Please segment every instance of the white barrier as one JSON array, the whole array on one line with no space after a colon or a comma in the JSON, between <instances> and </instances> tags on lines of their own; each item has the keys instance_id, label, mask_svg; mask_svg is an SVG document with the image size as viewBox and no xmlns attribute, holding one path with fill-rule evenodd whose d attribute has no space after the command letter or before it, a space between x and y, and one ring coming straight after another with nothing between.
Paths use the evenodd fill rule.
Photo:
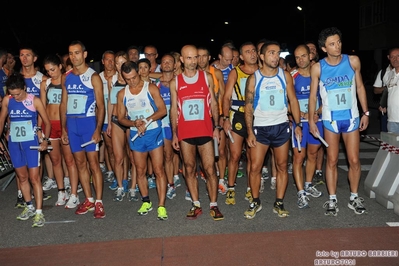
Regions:
<instances>
[{"instance_id":1,"label":"white barrier","mask_svg":"<svg viewBox=\"0 0 399 266\"><path fill-rule=\"evenodd\" d=\"M370 198L375 198L377 202L389 209L398 209L394 212L399 215L399 193L398 189L399 181L399 155L397 151L399 144L399 134L381 132L381 145L376 157L373 162L372 166L366 178L364 185L364 190L368 193ZM396 206L394 208L394 202Z\"/></svg>"}]
</instances>

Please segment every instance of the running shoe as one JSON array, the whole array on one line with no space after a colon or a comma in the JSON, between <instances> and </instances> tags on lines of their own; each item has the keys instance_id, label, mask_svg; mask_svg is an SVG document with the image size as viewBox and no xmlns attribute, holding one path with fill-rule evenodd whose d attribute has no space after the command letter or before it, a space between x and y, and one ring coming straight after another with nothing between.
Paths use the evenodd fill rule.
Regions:
<instances>
[{"instance_id":1,"label":"running shoe","mask_svg":"<svg viewBox=\"0 0 399 266\"><path fill-rule=\"evenodd\" d=\"M48 194L46 193L48 192L43 191L43 201L45 201L51 198L52 196ZM34 197L35 196L32 196L32 200Z\"/></svg>"},{"instance_id":2,"label":"running shoe","mask_svg":"<svg viewBox=\"0 0 399 266\"><path fill-rule=\"evenodd\" d=\"M83 191L83 189L80 183L79 182L77 189L77 193L79 193Z\"/></svg>"},{"instance_id":3,"label":"running shoe","mask_svg":"<svg viewBox=\"0 0 399 266\"><path fill-rule=\"evenodd\" d=\"M299 196L298 197L297 202L298 208L302 209L307 208L309 207L308 200L309 202L309 198L305 195L307 194L305 193Z\"/></svg>"},{"instance_id":4,"label":"running shoe","mask_svg":"<svg viewBox=\"0 0 399 266\"><path fill-rule=\"evenodd\" d=\"M136 193L135 189L130 188L128 193L129 201L138 201L139 199Z\"/></svg>"},{"instance_id":5,"label":"running shoe","mask_svg":"<svg viewBox=\"0 0 399 266\"><path fill-rule=\"evenodd\" d=\"M225 195L227 192L227 186L225 181L223 180L225 179L219 179L218 192L223 195Z\"/></svg>"},{"instance_id":6,"label":"running shoe","mask_svg":"<svg viewBox=\"0 0 399 266\"><path fill-rule=\"evenodd\" d=\"M276 188L276 177L272 177L271 180L271 184L270 188L273 190L277 189Z\"/></svg>"},{"instance_id":7,"label":"running shoe","mask_svg":"<svg viewBox=\"0 0 399 266\"><path fill-rule=\"evenodd\" d=\"M293 170L293 164L292 163L288 163L288 174L292 174Z\"/></svg>"},{"instance_id":8,"label":"running shoe","mask_svg":"<svg viewBox=\"0 0 399 266\"><path fill-rule=\"evenodd\" d=\"M262 205L255 202L251 202L248 209L244 212L244 217L247 219L252 219L257 215L255 214L262 210Z\"/></svg>"},{"instance_id":9,"label":"running shoe","mask_svg":"<svg viewBox=\"0 0 399 266\"><path fill-rule=\"evenodd\" d=\"M102 202L97 202L95 203L94 218L99 219L105 218L106 215L105 214L104 207Z\"/></svg>"},{"instance_id":10,"label":"running shoe","mask_svg":"<svg viewBox=\"0 0 399 266\"><path fill-rule=\"evenodd\" d=\"M186 216L187 218L188 219L193 220L197 218L202 214L202 208L198 206L192 206Z\"/></svg>"},{"instance_id":11,"label":"running shoe","mask_svg":"<svg viewBox=\"0 0 399 266\"><path fill-rule=\"evenodd\" d=\"M64 180L64 187L67 192L68 190L69 195L70 194L71 188L71 186L69 177L64 177L63 182Z\"/></svg>"},{"instance_id":12,"label":"running shoe","mask_svg":"<svg viewBox=\"0 0 399 266\"><path fill-rule=\"evenodd\" d=\"M285 210L283 202L279 201L277 202L275 202L274 205L273 212L277 214L278 214L279 217L285 217L289 216L289 212Z\"/></svg>"},{"instance_id":13,"label":"running shoe","mask_svg":"<svg viewBox=\"0 0 399 266\"><path fill-rule=\"evenodd\" d=\"M32 227L43 227L45 223L44 214L42 213L37 213L34 215Z\"/></svg>"},{"instance_id":14,"label":"running shoe","mask_svg":"<svg viewBox=\"0 0 399 266\"><path fill-rule=\"evenodd\" d=\"M187 190L186 191L185 196L185 200L191 201L192 203L192 200L190 192Z\"/></svg>"},{"instance_id":15,"label":"running shoe","mask_svg":"<svg viewBox=\"0 0 399 266\"><path fill-rule=\"evenodd\" d=\"M110 186L109 185L109 189L114 190L116 190L118 187L117 181L115 178L114 180Z\"/></svg>"},{"instance_id":16,"label":"running shoe","mask_svg":"<svg viewBox=\"0 0 399 266\"><path fill-rule=\"evenodd\" d=\"M150 202L143 202L142 206L141 207L138 211L138 214L142 216L145 215L146 215L153 209L152 207L152 203Z\"/></svg>"},{"instance_id":17,"label":"running shoe","mask_svg":"<svg viewBox=\"0 0 399 266\"><path fill-rule=\"evenodd\" d=\"M262 167L262 170L261 175L263 179L268 179L269 177L268 168L266 167Z\"/></svg>"},{"instance_id":18,"label":"running shoe","mask_svg":"<svg viewBox=\"0 0 399 266\"><path fill-rule=\"evenodd\" d=\"M15 208L25 208L25 202L22 195L18 196L20 195L17 196L17 201L15 205Z\"/></svg>"},{"instance_id":19,"label":"running shoe","mask_svg":"<svg viewBox=\"0 0 399 266\"><path fill-rule=\"evenodd\" d=\"M113 201L122 201L125 195L124 188L122 187L118 187L116 191L114 196Z\"/></svg>"},{"instance_id":20,"label":"running shoe","mask_svg":"<svg viewBox=\"0 0 399 266\"><path fill-rule=\"evenodd\" d=\"M65 203L65 208L67 209L71 209L75 208L80 204L79 197L77 195L71 194L66 204Z\"/></svg>"},{"instance_id":21,"label":"running shoe","mask_svg":"<svg viewBox=\"0 0 399 266\"><path fill-rule=\"evenodd\" d=\"M367 212L363 204L364 200L364 199L360 197L356 197L353 201L349 201L348 206L351 209L356 213L354 214L362 214L367 213Z\"/></svg>"},{"instance_id":22,"label":"running shoe","mask_svg":"<svg viewBox=\"0 0 399 266\"><path fill-rule=\"evenodd\" d=\"M326 216L330 215L331 216L337 216L339 209L337 205L337 201L335 198L334 200L330 200L326 201L323 205L323 208L327 208L326 212L325 213Z\"/></svg>"},{"instance_id":23,"label":"running shoe","mask_svg":"<svg viewBox=\"0 0 399 266\"><path fill-rule=\"evenodd\" d=\"M157 212L158 214L157 219L160 220L164 221L168 219L168 215L167 214L166 208L162 206L159 206Z\"/></svg>"},{"instance_id":24,"label":"running shoe","mask_svg":"<svg viewBox=\"0 0 399 266\"><path fill-rule=\"evenodd\" d=\"M313 181L316 186L317 185L325 184L324 177L322 172L318 172L314 174Z\"/></svg>"},{"instance_id":25,"label":"running shoe","mask_svg":"<svg viewBox=\"0 0 399 266\"><path fill-rule=\"evenodd\" d=\"M244 175L244 173L242 171L238 170L237 173L236 177L238 178L242 178Z\"/></svg>"},{"instance_id":26,"label":"running shoe","mask_svg":"<svg viewBox=\"0 0 399 266\"><path fill-rule=\"evenodd\" d=\"M124 192L127 193L129 192L129 182L126 178L126 180L122 180L122 184Z\"/></svg>"},{"instance_id":27,"label":"running shoe","mask_svg":"<svg viewBox=\"0 0 399 266\"><path fill-rule=\"evenodd\" d=\"M168 184L167 194L166 195L168 199L172 199L176 196L175 187L173 186L171 186Z\"/></svg>"},{"instance_id":28,"label":"running shoe","mask_svg":"<svg viewBox=\"0 0 399 266\"><path fill-rule=\"evenodd\" d=\"M58 191L58 198L55 204L55 206L62 206L66 204L67 200L67 198L69 198L66 191Z\"/></svg>"},{"instance_id":29,"label":"running shoe","mask_svg":"<svg viewBox=\"0 0 399 266\"><path fill-rule=\"evenodd\" d=\"M264 191L265 186L265 182L266 178L265 180L262 176L261 179L260 187L259 192L259 193L263 193Z\"/></svg>"},{"instance_id":30,"label":"running shoe","mask_svg":"<svg viewBox=\"0 0 399 266\"><path fill-rule=\"evenodd\" d=\"M246 192L245 196L245 200L249 201L251 203L253 200L252 193L250 189Z\"/></svg>"},{"instance_id":31,"label":"running shoe","mask_svg":"<svg viewBox=\"0 0 399 266\"><path fill-rule=\"evenodd\" d=\"M102 173L105 173L107 171L105 163L100 163L99 165Z\"/></svg>"},{"instance_id":32,"label":"running shoe","mask_svg":"<svg viewBox=\"0 0 399 266\"><path fill-rule=\"evenodd\" d=\"M95 206L94 202L91 202L86 198L84 202L78 205L78 207L76 211L75 210L75 214L82 215L80 214L85 214L89 211L93 211L95 210Z\"/></svg>"},{"instance_id":33,"label":"running shoe","mask_svg":"<svg viewBox=\"0 0 399 266\"><path fill-rule=\"evenodd\" d=\"M307 196L309 195L315 198L319 198L318 197L322 196L323 193L321 191L317 190L317 188L312 184L311 184L307 187L305 187L305 192Z\"/></svg>"},{"instance_id":34,"label":"running shoe","mask_svg":"<svg viewBox=\"0 0 399 266\"><path fill-rule=\"evenodd\" d=\"M105 173L105 176L104 181L109 183L114 181L115 179L114 173L113 171L109 171Z\"/></svg>"},{"instance_id":35,"label":"running shoe","mask_svg":"<svg viewBox=\"0 0 399 266\"><path fill-rule=\"evenodd\" d=\"M148 178L148 188L151 189L155 189L156 187L156 183L155 178L149 177Z\"/></svg>"},{"instance_id":36,"label":"running shoe","mask_svg":"<svg viewBox=\"0 0 399 266\"><path fill-rule=\"evenodd\" d=\"M56 182L54 178L51 178L45 177L45 180L43 184L43 191L48 191L52 189L57 188L57 186Z\"/></svg>"},{"instance_id":37,"label":"running shoe","mask_svg":"<svg viewBox=\"0 0 399 266\"><path fill-rule=\"evenodd\" d=\"M34 209L32 209L26 206L22 212L22 213L17 216L18 221L19 220L23 220L23 221L27 220L32 217L35 216L36 212L36 210Z\"/></svg>"},{"instance_id":38,"label":"running shoe","mask_svg":"<svg viewBox=\"0 0 399 266\"><path fill-rule=\"evenodd\" d=\"M174 182L173 180L175 188L182 186L181 185L181 181L179 176L177 175L176 174L173 178Z\"/></svg>"},{"instance_id":39,"label":"running shoe","mask_svg":"<svg viewBox=\"0 0 399 266\"><path fill-rule=\"evenodd\" d=\"M225 203L228 205L234 205L236 204L235 197L235 191L231 189L230 188L227 192Z\"/></svg>"},{"instance_id":40,"label":"running shoe","mask_svg":"<svg viewBox=\"0 0 399 266\"><path fill-rule=\"evenodd\" d=\"M224 218L223 214L222 214L218 208L218 206L212 206L210 209L210 214L215 221L223 220Z\"/></svg>"}]
</instances>

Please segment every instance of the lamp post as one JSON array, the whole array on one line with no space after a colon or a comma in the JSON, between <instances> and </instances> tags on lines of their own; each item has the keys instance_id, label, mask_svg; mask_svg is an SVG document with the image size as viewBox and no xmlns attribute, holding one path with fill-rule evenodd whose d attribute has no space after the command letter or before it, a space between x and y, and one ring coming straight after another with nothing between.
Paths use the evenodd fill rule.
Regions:
<instances>
[{"instance_id":1,"label":"lamp post","mask_svg":"<svg viewBox=\"0 0 399 266\"><path fill-rule=\"evenodd\" d=\"M301 6L297 6L297 9L302 13L303 17L303 34L304 42L306 42L306 17L305 12Z\"/></svg>"}]
</instances>

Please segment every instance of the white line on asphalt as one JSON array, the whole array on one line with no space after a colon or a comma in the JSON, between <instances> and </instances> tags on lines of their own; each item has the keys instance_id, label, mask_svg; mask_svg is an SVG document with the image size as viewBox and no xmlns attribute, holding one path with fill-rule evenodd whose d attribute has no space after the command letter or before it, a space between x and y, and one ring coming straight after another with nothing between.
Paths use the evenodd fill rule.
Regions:
<instances>
[{"instance_id":1,"label":"white line on asphalt","mask_svg":"<svg viewBox=\"0 0 399 266\"><path fill-rule=\"evenodd\" d=\"M391 227L398 227L399 226L399 222L386 222L387 225Z\"/></svg>"},{"instance_id":2,"label":"white line on asphalt","mask_svg":"<svg viewBox=\"0 0 399 266\"><path fill-rule=\"evenodd\" d=\"M63 221L48 221L44 222L47 224L52 223L72 223L77 221L75 220L67 220Z\"/></svg>"}]
</instances>

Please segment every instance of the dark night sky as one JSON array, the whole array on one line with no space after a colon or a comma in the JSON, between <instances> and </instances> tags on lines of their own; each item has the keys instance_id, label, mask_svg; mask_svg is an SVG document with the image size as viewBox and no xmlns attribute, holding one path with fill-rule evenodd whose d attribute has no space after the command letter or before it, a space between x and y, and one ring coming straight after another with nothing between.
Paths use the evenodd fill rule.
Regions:
<instances>
[{"instance_id":1,"label":"dark night sky","mask_svg":"<svg viewBox=\"0 0 399 266\"><path fill-rule=\"evenodd\" d=\"M179 51L182 46L189 43L210 47L213 56L217 55L218 50L224 41L231 39L238 48L244 41L251 41L255 43L262 38L274 39L287 46L290 51L304 40L304 13L297 10L295 6L300 5L304 7L306 26L306 39L316 41L319 33L324 27L336 26L343 32L343 51L357 50L358 44L358 1L335 1L330 3L335 5L327 8L321 6L321 1L309 0L292 4L288 1L276 1L272 3L263 0L259 5L255 1L241 2L242 6L234 6L233 2L229 1L230 5L225 4L218 6L193 2L193 7L174 5L135 4L135 8L119 5L114 8L101 6L98 1L96 7L92 6L90 14L76 3L64 2L65 7L38 6L20 9L13 8L16 12L6 12L0 31L1 37L0 46L4 47L16 54L18 53L19 44L27 44L34 47L39 52L39 58L48 53L66 53L70 41L78 39L86 45L90 59L99 60L102 53L106 50L124 50L130 45L143 46L147 44L152 44L156 46L160 55L173 50ZM229 21L230 25L225 25L223 21ZM215 41L211 42L212 37Z\"/></svg>"}]
</instances>

